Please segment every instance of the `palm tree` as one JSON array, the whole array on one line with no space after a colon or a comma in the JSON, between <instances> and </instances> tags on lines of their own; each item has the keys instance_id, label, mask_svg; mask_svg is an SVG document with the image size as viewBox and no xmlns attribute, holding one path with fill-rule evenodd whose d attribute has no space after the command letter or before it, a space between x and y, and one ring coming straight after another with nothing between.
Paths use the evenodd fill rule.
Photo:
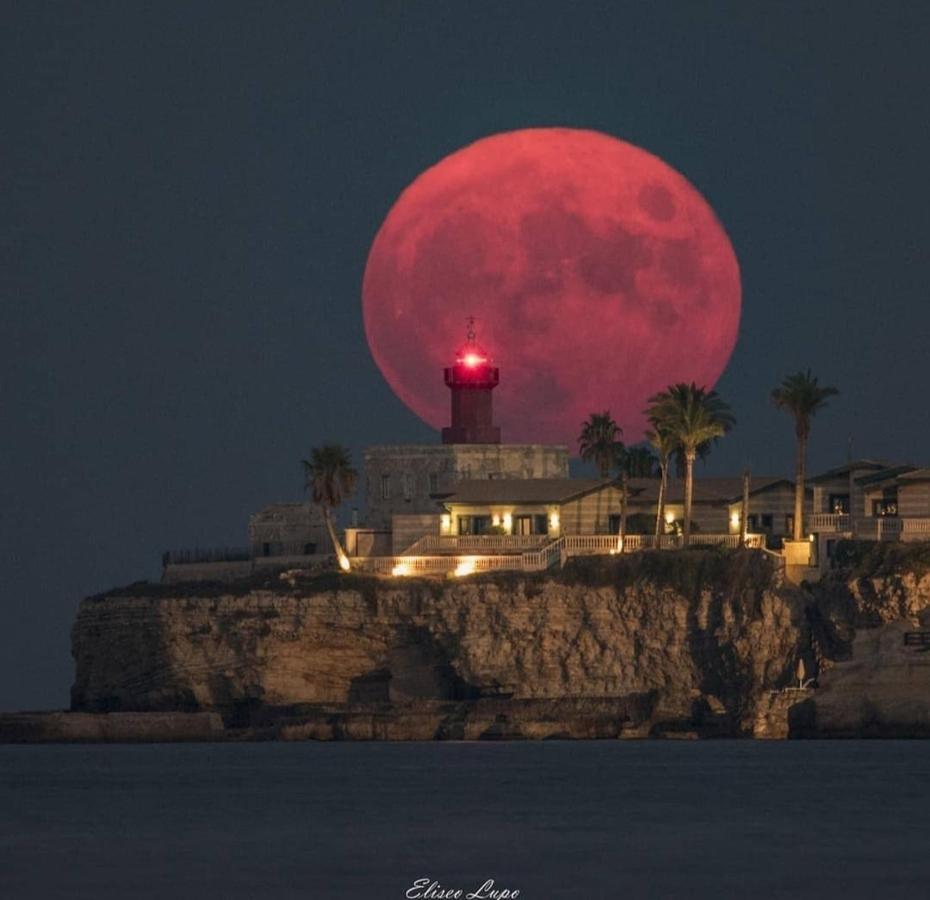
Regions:
<instances>
[{"instance_id":1,"label":"palm tree","mask_svg":"<svg viewBox=\"0 0 930 900\"><path fill-rule=\"evenodd\" d=\"M796 454L794 520L793 539L798 542L803 539L803 511L805 487L806 451L810 430L812 417L827 405L827 399L840 393L836 388L828 386L820 386L817 377L808 369L785 377L780 386L772 390L771 398L776 407L787 411L793 415L795 422L795 432L797 441Z\"/></svg>"},{"instance_id":2,"label":"palm tree","mask_svg":"<svg viewBox=\"0 0 930 900\"><path fill-rule=\"evenodd\" d=\"M656 456L648 446L638 445L626 449L623 462L623 470L630 478L653 478L657 476L658 461Z\"/></svg>"},{"instance_id":3,"label":"palm tree","mask_svg":"<svg viewBox=\"0 0 930 900\"><path fill-rule=\"evenodd\" d=\"M693 468L699 447L721 437L731 428L735 421L728 406L715 391L708 391L692 382L673 385L650 398L647 416L657 430L665 431L675 440L685 459L685 493L683 535L683 544L688 545L690 538L693 489Z\"/></svg>"},{"instance_id":4,"label":"palm tree","mask_svg":"<svg viewBox=\"0 0 930 900\"><path fill-rule=\"evenodd\" d=\"M586 461L594 461L598 467L602 479L608 479L612 468L618 468L622 465L624 456L624 445L618 438L623 431L612 418L608 410L601 414L592 413L582 425L582 430L578 439L580 457Z\"/></svg>"},{"instance_id":5,"label":"palm tree","mask_svg":"<svg viewBox=\"0 0 930 900\"><path fill-rule=\"evenodd\" d=\"M669 468L672 456L678 445L677 439L670 433L662 428L660 424L653 422L653 428L646 432L646 438L656 452L660 475L660 479L655 527L655 536L657 540L664 532L664 520Z\"/></svg>"},{"instance_id":6,"label":"palm tree","mask_svg":"<svg viewBox=\"0 0 930 900\"><path fill-rule=\"evenodd\" d=\"M349 558L339 542L333 523L333 512L354 490L358 477L357 471L352 467L350 452L340 444L326 444L319 447L312 448L309 460L302 460L305 476L305 489L311 492L312 501L321 507L327 529L340 566L345 572L350 568Z\"/></svg>"}]
</instances>

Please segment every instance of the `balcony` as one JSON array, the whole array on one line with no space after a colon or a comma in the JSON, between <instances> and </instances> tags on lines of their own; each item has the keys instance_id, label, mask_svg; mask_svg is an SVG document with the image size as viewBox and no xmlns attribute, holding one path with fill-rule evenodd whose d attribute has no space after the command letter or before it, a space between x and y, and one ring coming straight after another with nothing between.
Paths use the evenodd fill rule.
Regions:
<instances>
[{"instance_id":1,"label":"balcony","mask_svg":"<svg viewBox=\"0 0 930 900\"><path fill-rule=\"evenodd\" d=\"M898 540L901 536L904 520L894 516L879 516L858 519L855 524L855 537L862 540Z\"/></svg>"},{"instance_id":2,"label":"balcony","mask_svg":"<svg viewBox=\"0 0 930 900\"><path fill-rule=\"evenodd\" d=\"M810 531L817 533L848 533L852 531L852 521L851 516L847 513L832 514L822 513L814 513L809 518L807 523Z\"/></svg>"}]
</instances>

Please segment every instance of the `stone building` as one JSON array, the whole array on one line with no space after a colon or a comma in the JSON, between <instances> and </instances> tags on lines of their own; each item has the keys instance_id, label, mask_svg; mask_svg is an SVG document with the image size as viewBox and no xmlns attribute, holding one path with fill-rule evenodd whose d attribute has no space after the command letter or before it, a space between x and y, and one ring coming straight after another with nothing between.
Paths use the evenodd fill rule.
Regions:
<instances>
[{"instance_id":1,"label":"stone building","mask_svg":"<svg viewBox=\"0 0 930 900\"><path fill-rule=\"evenodd\" d=\"M622 510L619 482L584 479L541 479L461 482L443 499L439 534L460 536L496 533L519 536L601 535L618 534ZM742 499L742 478L709 477L694 481L692 519L695 533L739 534ZM790 534L795 485L785 478L752 476L749 482L748 532L781 538ZM628 533L653 533L658 499L659 479L633 478L628 480L629 496L625 508ZM673 533L684 516L684 483L679 479L670 479L667 487L665 533Z\"/></svg>"},{"instance_id":2,"label":"stone building","mask_svg":"<svg viewBox=\"0 0 930 900\"><path fill-rule=\"evenodd\" d=\"M366 525L372 528L389 529L395 515L437 514L437 499L449 493L462 481L493 479L537 479L568 478L568 451L566 446L534 444L437 444L431 445L370 446L364 453L364 473L367 498Z\"/></svg>"},{"instance_id":3,"label":"stone building","mask_svg":"<svg viewBox=\"0 0 930 900\"><path fill-rule=\"evenodd\" d=\"M930 539L930 469L861 458L811 478L814 490L814 510L807 527L818 544L818 554L821 559L831 558L836 541L841 539L923 541Z\"/></svg>"},{"instance_id":4,"label":"stone building","mask_svg":"<svg viewBox=\"0 0 930 900\"><path fill-rule=\"evenodd\" d=\"M321 510L318 506L306 502L269 505L250 517L248 528L249 541L252 557L278 557L309 556L330 551L330 544Z\"/></svg>"}]
</instances>

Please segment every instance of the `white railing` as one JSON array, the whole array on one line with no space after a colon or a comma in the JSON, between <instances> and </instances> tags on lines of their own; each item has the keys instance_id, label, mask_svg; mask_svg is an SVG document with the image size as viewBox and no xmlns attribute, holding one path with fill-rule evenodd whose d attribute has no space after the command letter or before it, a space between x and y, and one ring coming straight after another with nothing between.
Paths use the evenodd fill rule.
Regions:
<instances>
[{"instance_id":1,"label":"white railing","mask_svg":"<svg viewBox=\"0 0 930 900\"><path fill-rule=\"evenodd\" d=\"M526 552L522 554L522 560L524 571L539 571L548 569L561 560L565 539L561 538L554 541L537 551Z\"/></svg>"},{"instance_id":2,"label":"white railing","mask_svg":"<svg viewBox=\"0 0 930 900\"><path fill-rule=\"evenodd\" d=\"M385 575L405 576L447 574L465 575L485 571L544 571L572 556L615 554L619 552L629 553L656 548L657 540L654 535L629 535L622 540L616 535L567 535L531 550L520 553L500 554L479 553L469 554L410 554L409 550L398 556L380 557L357 557L351 561L353 569ZM735 549L741 545L739 535L721 534L696 534L691 536L691 544L697 546L721 546ZM682 536L666 535L658 539L658 549L675 549L682 546ZM746 547L765 550L765 535L752 534L747 536ZM421 545L419 540L410 549Z\"/></svg>"},{"instance_id":3,"label":"white railing","mask_svg":"<svg viewBox=\"0 0 930 900\"><path fill-rule=\"evenodd\" d=\"M850 532L852 529L852 520L850 514L846 513L837 514L815 513L810 516L808 520L808 526L810 531L815 532L826 532L835 533Z\"/></svg>"},{"instance_id":4,"label":"white railing","mask_svg":"<svg viewBox=\"0 0 930 900\"><path fill-rule=\"evenodd\" d=\"M899 517L886 516L859 518L854 524L854 530L857 538L880 540L897 540L902 530L902 521Z\"/></svg>"},{"instance_id":5,"label":"white railing","mask_svg":"<svg viewBox=\"0 0 930 900\"><path fill-rule=\"evenodd\" d=\"M930 517L924 517L922 518L905 518L901 520L903 524L901 535L904 540L911 539L930 540Z\"/></svg>"},{"instance_id":6,"label":"white railing","mask_svg":"<svg viewBox=\"0 0 930 900\"><path fill-rule=\"evenodd\" d=\"M568 555L601 554L606 554L618 551L620 542L618 535L566 535L563 539L565 549Z\"/></svg>"},{"instance_id":7,"label":"white railing","mask_svg":"<svg viewBox=\"0 0 930 900\"><path fill-rule=\"evenodd\" d=\"M497 551L519 553L540 548L550 540L546 535L429 535L422 538L405 551L403 555L435 552L446 553L474 552L485 553Z\"/></svg>"},{"instance_id":8,"label":"white railing","mask_svg":"<svg viewBox=\"0 0 930 900\"><path fill-rule=\"evenodd\" d=\"M402 551L400 555L420 555L425 551L427 544L433 537L433 535L427 535L419 538L412 544Z\"/></svg>"},{"instance_id":9,"label":"white railing","mask_svg":"<svg viewBox=\"0 0 930 900\"><path fill-rule=\"evenodd\" d=\"M358 558L352 562L353 568L371 571L381 574L402 576L451 573L468 574L472 572L502 570L524 570L522 557L514 555L481 555L465 557L446 555L444 556L407 556Z\"/></svg>"},{"instance_id":10,"label":"white railing","mask_svg":"<svg viewBox=\"0 0 930 900\"><path fill-rule=\"evenodd\" d=\"M616 535L568 535L564 537L566 551L569 556L635 552L648 549L676 549L683 546L683 537L679 535L664 535L657 538L653 535L637 535L628 535L622 539ZM740 546L740 536L736 534L691 534L690 539L691 546L721 546L735 549ZM746 540L746 547L758 549L765 547L765 536L760 534L748 534Z\"/></svg>"}]
</instances>

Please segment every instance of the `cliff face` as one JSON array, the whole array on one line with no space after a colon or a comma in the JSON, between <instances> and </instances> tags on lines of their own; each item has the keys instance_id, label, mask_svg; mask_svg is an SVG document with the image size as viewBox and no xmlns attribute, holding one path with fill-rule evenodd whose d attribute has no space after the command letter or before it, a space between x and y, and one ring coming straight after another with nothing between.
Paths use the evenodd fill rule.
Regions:
<instances>
[{"instance_id":1,"label":"cliff face","mask_svg":"<svg viewBox=\"0 0 930 900\"><path fill-rule=\"evenodd\" d=\"M763 553L723 553L696 551L581 561L553 575L480 577L442 582L280 573L230 585L138 585L82 602L72 636L77 669L71 704L77 711L207 711L220 713L228 724L263 729L284 738L594 737L726 735L789 736L873 733L930 733L930 655L904 643L904 632L930 625L930 575L894 570L870 578L844 571L803 592L781 583ZM819 686L813 691L779 691L794 682L799 658Z\"/></svg>"},{"instance_id":2,"label":"cliff face","mask_svg":"<svg viewBox=\"0 0 930 900\"><path fill-rule=\"evenodd\" d=\"M77 669L72 706L79 710L216 710L232 723L256 722L271 709L307 716L362 715L367 729L378 715L426 714L424 729L462 731L456 720L484 710L490 728L508 737L509 713L523 717L518 731L546 737L536 720L549 721L548 734L599 731L598 717L613 717L617 733L696 731L733 734L750 730L760 695L787 680L808 637L801 594L775 584L767 559L753 553L724 556L698 551L649 561L624 559L597 562L550 577L490 578L441 583L404 580L302 578L289 572L268 582L224 594L222 589L143 586L83 601L72 636Z\"/></svg>"},{"instance_id":3,"label":"cliff face","mask_svg":"<svg viewBox=\"0 0 930 900\"><path fill-rule=\"evenodd\" d=\"M818 585L809 611L814 648L820 658L822 670L816 692L788 712L790 732L798 736L825 737L930 737L930 644L920 643L930 639L930 572L925 569L927 548L918 546L910 550L888 550L892 565L878 565L879 574L842 570Z\"/></svg>"}]
</instances>

